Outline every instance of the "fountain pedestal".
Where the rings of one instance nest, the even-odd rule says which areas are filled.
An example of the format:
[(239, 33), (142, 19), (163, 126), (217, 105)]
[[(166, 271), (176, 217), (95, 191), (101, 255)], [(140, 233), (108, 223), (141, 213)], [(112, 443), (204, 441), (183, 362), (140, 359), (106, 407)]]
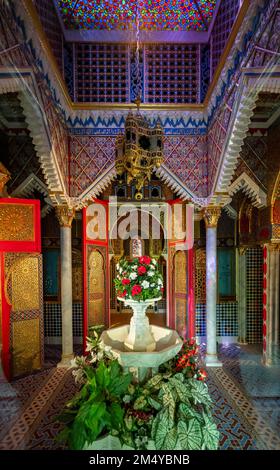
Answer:
[(126, 300), (124, 299), (118, 298), (118, 300), (122, 301), (133, 309), (133, 315), (130, 322), (129, 334), (125, 340), (124, 345), (127, 350), (142, 352), (153, 352), (156, 348), (156, 344), (155, 339), (152, 333), (151, 328), (148, 317), (146, 315), (146, 310), (148, 306), (153, 305), (156, 301), (160, 300), (160, 298), (145, 300), (147, 301), (137, 301), (130, 299)]

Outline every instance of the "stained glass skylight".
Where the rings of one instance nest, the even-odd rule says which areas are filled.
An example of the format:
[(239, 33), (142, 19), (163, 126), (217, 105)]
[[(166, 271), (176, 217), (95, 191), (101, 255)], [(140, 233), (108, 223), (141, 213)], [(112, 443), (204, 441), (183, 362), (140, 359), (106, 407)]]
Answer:
[(135, 24), (136, 14), (138, 4), (138, 12), (140, 23), (140, 29), (148, 31), (207, 31), (207, 30), (212, 19), (217, 0), (194, 0), (190, 1), (176, 0), (58, 0), (59, 9), (66, 29), (71, 30), (128, 30), (133, 28)]

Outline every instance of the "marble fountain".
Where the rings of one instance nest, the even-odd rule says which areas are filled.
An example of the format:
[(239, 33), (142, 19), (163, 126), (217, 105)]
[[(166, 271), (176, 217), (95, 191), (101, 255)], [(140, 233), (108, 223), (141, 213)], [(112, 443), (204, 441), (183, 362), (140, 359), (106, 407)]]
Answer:
[(137, 301), (129, 299), (117, 298), (133, 309), (133, 315), (129, 325), (125, 325), (105, 330), (102, 334), (101, 339), (105, 345), (110, 346), (114, 355), (125, 369), (132, 371), (138, 382), (141, 382), (158, 371), (158, 367), (163, 363), (174, 357), (181, 349), (183, 342), (178, 333), (174, 330), (149, 324), (149, 320), (146, 314), (147, 307), (153, 304), (161, 298), (142, 301)]

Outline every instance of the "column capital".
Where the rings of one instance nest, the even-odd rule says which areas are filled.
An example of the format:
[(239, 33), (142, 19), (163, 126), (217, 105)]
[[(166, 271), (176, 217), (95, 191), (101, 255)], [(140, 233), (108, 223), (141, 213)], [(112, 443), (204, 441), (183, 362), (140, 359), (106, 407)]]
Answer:
[(206, 226), (206, 228), (213, 228), (217, 227), (219, 216), (220, 218), (221, 212), (221, 207), (219, 206), (211, 206), (204, 208), (203, 211), (202, 210), (203, 216)]
[(75, 215), (75, 208), (67, 206), (68, 205), (59, 205), (61, 206), (56, 206), (56, 215), (58, 219), (59, 223), (61, 227), (70, 227), (71, 229), (72, 222)]
[(273, 252), (279, 252), (280, 250), (280, 242), (278, 243), (267, 243), (266, 246), (268, 250), (268, 251)]
[(247, 246), (239, 246), (238, 248), (238, 252), (240, 256), (245, 255), (249, 247)]

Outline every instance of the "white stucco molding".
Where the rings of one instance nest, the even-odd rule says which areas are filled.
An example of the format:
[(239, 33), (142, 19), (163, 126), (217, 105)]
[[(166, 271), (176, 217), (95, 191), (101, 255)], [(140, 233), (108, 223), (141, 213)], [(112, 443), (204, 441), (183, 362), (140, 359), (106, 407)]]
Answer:
[(223, 209), (226, 213), (231, 219), (236, 220), (238, 218), (238, 214), (236, 210), (229, 204), (225, 206), (224, 205)]
[[(237, 97), (232, 114), (230, 125), (227, 132), (227, 139), (224, 145), (219, 168), (217, 172), (216, 182), (214, 186), (216, 192), (222, 192), (227, 191), (231, 183), (238, 161), (238, 157), (242, 146), (250, 125), (250, 119), (253, 114), (257, 99), (260, 92), (276, 93), (280, 93), (280, 67), (276, 66), (271, 69), (264, 70), (260, 75), (256, 74), (247, 78), (245, 71), (239, 85), (240, 90)], [(272, 76), (272, 74), (278, 74), (278, 76)]]
[(230, 195), (232, 196), (241, 189), (252, 201), (252, 205), (258, 208), (264, 208), (267, 204), (267, 197), (265, 192), (259, 187), (257, 183), (255, 183), (247, 173), (243, 172), (231, 185), (228, 190)]
[[(40, 161), (42, 170), (44, 174), (48, 189), (50, 193), (59, 193), (65, 203), (68, 198), (64, 185), (63, 178), (52, 147), (48, 124), (40, 98), (40, 94), (31, 70), (26, 68), (16, 75), (14, 70), (9, 70), (0, 66), (0, 94), (17, 92), (19, 97), (30, 133), (35, 149), (37, 155)], [(1, 76), (1, 72), (13, 74), (8, 78)], [(25, 71), (25, 75), (21, 74)]]

